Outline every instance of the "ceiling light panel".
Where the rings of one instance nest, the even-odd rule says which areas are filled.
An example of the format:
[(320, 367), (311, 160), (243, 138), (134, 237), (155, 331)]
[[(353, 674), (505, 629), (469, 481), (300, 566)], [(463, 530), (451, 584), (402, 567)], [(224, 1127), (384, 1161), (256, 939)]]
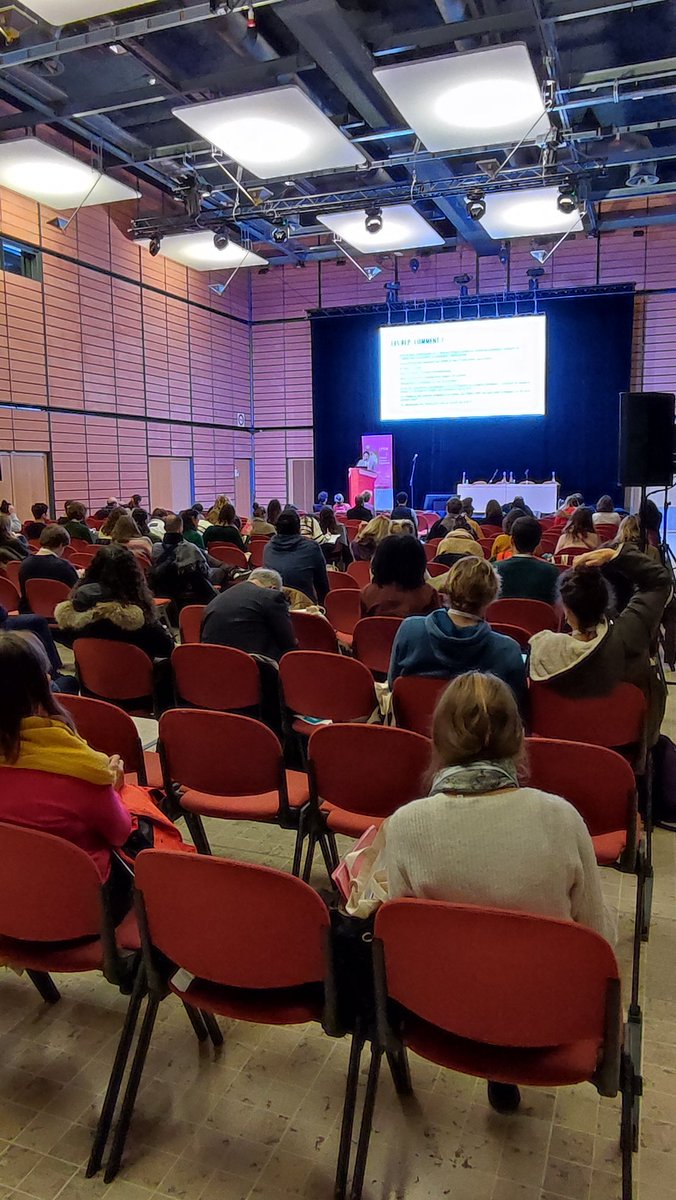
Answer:
[(138, 199), (140, 192), (96, 170), (87, 164), (32, 136), (0, 144), (0, 186), (25, 196), (59, 211), (75, 208)]
[[(163, 256), (198, 271), (211, 271), (241, 267), (265, 266), (268, 262), (259, 255), (230, 241), (225, 249), (219, 250), (215, 248), (213, 231), (203, 231), (195, 234), (189, 233), (162, 237), (159, 253)], [(148, 248), (150, 239), (139, 239), (139, 243)]]
[(544, 108), (539, 84), (526, 47), (522, 42), (427, 60), (376, 68), (373, 74), (392, 101), (429, 151), (439, 152), (539, 140), (549, 133), (550, 123)]
[(26, 7), (48, 24), (58, 27), (78, 21), (85, 20), (125, 9), (153, 3), (155, 0), (26, 0)]
[(173, 114), (200, 135), (260, 179), (283, 178), (328, 169), (347, 169), (364, 164), (366, 160), (362, 152), (346, 138), (296, 84), (257, 93), (173, 109)]
[(362, 253), (391, 251), (444, 245), (444, 240), (412, 205), (405, 204), (382, 207), (382, 228), (376, 233), (369, 233), (365, 228), (366, 209), (320, 215), (318, 219), (323, 225), (350, 245)]
[(489, 235), (496, 240), (579, 231), (583, 229), (581, 215), (577, 207), (571, 214), (562, 213), (557, 206), (559, 187), (545, 187), (509, 192), (489, 193), (485, 195), (486, 212), (479, 222)]

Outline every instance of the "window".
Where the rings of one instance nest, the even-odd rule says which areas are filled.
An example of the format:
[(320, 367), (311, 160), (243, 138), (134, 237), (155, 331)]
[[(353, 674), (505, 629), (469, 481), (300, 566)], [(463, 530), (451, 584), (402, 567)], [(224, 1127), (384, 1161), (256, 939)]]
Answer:
[(39, 250), (21, 243), (2, 238), (0, 242), (2, 254), (2, 270), (41, 282), (42, 278), (41, 255)]

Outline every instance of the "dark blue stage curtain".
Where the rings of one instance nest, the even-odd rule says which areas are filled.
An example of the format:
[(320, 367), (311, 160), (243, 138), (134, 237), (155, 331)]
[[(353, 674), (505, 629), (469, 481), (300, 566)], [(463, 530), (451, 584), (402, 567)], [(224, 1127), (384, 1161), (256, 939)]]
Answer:
[[(630, 288), (538, 296), (538, 311), (547, 313), (547, 410), (545, 416), (386, 422), (379, 421), (379, 327), (387, 323), (387, 312), (370, 310), (356, 315), (311, 314), (316, 486), (332, 493), (346, 490), (347, 468), (359, 458), (361, 433), (390, 433), (394, 435), (395, 489), (407, 490), (412, 456), (419, 453), (413, 499), (418, 507), (427, 492), (451, 493), (464, 470), (469, 480), (490, 479), (494, 471), (513, 471), (516, 479), (522, 479), (527, 468), (532, 481), (548, 479), (555, 470), (563, 495), (579, 489), (591, 504), (607, 491), (619, 502), (618, 469), (619, 392), (630, 387), (631, 354), (634, 295)], [(498, 305), (499, 316), (514, 313), (514, 301)], [(495, 301), (488, 305), (481, 301), (481, 315), (496, 315)], [(395, 310), (392, 323), (404, 323), (403, 311)], [(421, 319), (413, 312), (409, 313), (410, 324)], [(431, 301), (427, 311), (441, 311)], [(532, 312), (531, 304), (518, 305)]]

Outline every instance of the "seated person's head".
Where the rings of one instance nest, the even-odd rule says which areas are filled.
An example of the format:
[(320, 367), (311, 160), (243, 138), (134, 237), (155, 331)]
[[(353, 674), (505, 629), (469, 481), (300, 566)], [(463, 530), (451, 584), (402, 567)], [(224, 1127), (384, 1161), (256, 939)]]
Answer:
[(35, 521), (42, 521), (46, 516), (48, 512), (48, 506), (43, 503), (36, 503), (31, 506), (31, 511)]
[(368, 505), (372, 499), (370, 491), (364, 491), (362, 499), (364, 505)]
[(596, 511), (599, 513), (614, 513), (615, 507), (611, 496), (606, 494), (606, 495), (601, 496), (596, 505)]
[(460, 560), (453, 565), (445, 582), (443, 591), (449, 596), (450, 607), (468, 615), (483, 618), (488, 607), (498, 597), (500, 582), (499, 577), (495, 569), (488, 561), (469, 556)]
[(566, 534), (571, 536), (577, 540), (584, 540), (588, 534), (594, 534), (594, 528), (591, 510), (579, 505), (573, 512), (565, 528)]
[(433, 770), (478, 762), (499, 762), (510, 761), (518, 765), (524, 755), (524, 731), (514, 694), (508, 685), (493, 675), (473, 672), (454, 678), (441, 696), (435, 708), (432, 727), (433, 751)]
[(380, 515), (373, 518), (362, 526), (359, 530), (354, 540), (359, 543), (366, 542), (373, 542), (377, 543), (381, 541), (391, 533), (391, 522), (388, 516)]
[(519, 516), (514, 522), (511, 528), (511, 538), (516, 554), (533, 555), (541, 542), (542, 531), (538, 521), (534, 518), (526, 516)]
[(408, 496), (406, 492), (399, 492), (396, 496), (396, 506), (406, 506), (408, 503)]
[(426, 570), (426, 555), (423, 547), (416, 537), (407, 534), (388, 536), (378, 544), (372, 562), (372, 582), (381, 588), (392, 584), (404, 590), (414, 590), (424, 585)]
[(124, 543), (128, 542), (134, 538), (138, 538), (140, 533), (138, 527), (132, 517), (123, 511), (117, 520), (111, 535), (114, 541), (120, 543)]
[(194, 502), (192, 506), (193, 510), (194, 510), (198, 517), (201, 517), (204, 511), (204, 505), (199, 502)]
[(300, 535), (300, 518), (296, 509), (288, 508), (281, 513), (276, 524), (277, 533), (281, 535)]
[(486, 506), (485, 519), (486, 523), (496, 526), (501, 526), (503, 521), (503, 515), (500, 503), (494, 499), (490, 499)]
[(274, 498), (269, 501), (267, 508), (267, 522), (275, 526), (282, 509), (280, 501), (276, 498)]
[(341, 493), (336, 493), (334, 496), (334, 504), (340, 505), (344, 504), (344, 495)]
[(278, 591), (282, 591), (283, 583), (281, 575), (276, 571), (268, 568), (260, 567), (251, 571), (248, 581), (261, 588)]
[(466, 497), (461, 500), (461, 507), (462, 511), (470, 518), (473, 514), (473, 502), (471, 497)]
[(0, 513), (0, 539), (4, 541), (13, 540), (11, 515)]
[(42, 530), (39, 540), (41, 548), (49, 550), (58, 557), (62, 556), (66, 547), (70, 544), (70, 536), (65, 527), (57, 525), (48, 525)]
[(221, 507), (219, 515), (218, 522), (221, 525), (233, 525), (235, 520), (236, 513), (234, 507), (231, 503), (226, 501)]
[(119, 519), (126, 515), (126, 511), (122, 506), (117, 506), (112, 510), (102, 526), (101, 532), (106, 536), (111, 536)]
[(195, 510), (191, 508), (181, 511), (180, 518), (184, 529), (193, 530), (197, 530), (198, 519)]
[(613, 544), (629, 542), (639, 544), (641, 539), (641, 535), (640, 520), (638, 516), (632, 515), (628, 515), (621, 520), (617, 534)]
[(164, 521), (168, 514), (166, 509), (160, 508), (154, 508), (151, 515), (151, 520), (157, 520)]
[(525, 501), (523, 497), (519, 496), (515, 496), (512, 502), (512, 507), (519, 508), (525, 512)]
[(339, 532), (339, 526), (333, 509), (329, 506), (324, 506), (320, 511), (317, 518), (320, 528), (324, 534), (334, 534)]
[(360, 493), (356, 495), (354, 503), (355, 507), (359, 507), (363, 506), (364, 502), (364, 495)]
[(322, 505), (326, 505), (328, 501), (328, 491), (320, 491), (318, 494), (318, 503)]
[(584, 566), (564, 572), (559, 581), (560, 598), (563, 605), (567, 622), (572, 630), (583, 634), (595, 633), (609, 610), (611, 598), (609, 587), (600, 569), (593, 566)]
[(459, 516), (463, 511), (463, 502), (457, 497), (452, 497), (447, 501), (446, 508), (447, 514), (450, 516)]
[(122, 605), (137, 605), (143, 612), (147, 623), (157, 621), (156, 608), (141, 568), (135, 556), (126, 546), (114, 543), (100, 547), (79, 583), (75, 586), (71, 598), (75, 609), (86, 610), (94, 604), (109, 600), (116, 601)]
[(266, 512), (265, 508), (261, 505), (257, 503), (254, 503), (253, 508), (253, 518), (259, 520), (265, 520)]
[(79, 502), (71, 502), (66, 511), (67, 518), (72, 521), (83, 522), (85, 519), (87, 512), (86, 506)]
[(72, 722), (61, 708), (51, 691), (48, 673), (48, 663), (42, 646), (34, 635), (9, 632), (0, 634), (0, 758), (9, 763), (15, 763), (19, 757), (21, 721), (27, 718), (37, 716), (56, 716), (72, 729)]
[(415, 536), (415, 527), (412, 521), (407, 518), (391, 521), (391, 533), (397, 535), (410, 535)]
[(181, 535), (183, 534), (184, 525), (182, 517), (176, 514), (173, 514), (166, 517), (165, 522), (165, 533)]
[(514, 523), (525, 515), (524, 511), (518, 507), (512, 506), (509, 512), (502, 521), (503, 532), (511, 535), (511, 533)]

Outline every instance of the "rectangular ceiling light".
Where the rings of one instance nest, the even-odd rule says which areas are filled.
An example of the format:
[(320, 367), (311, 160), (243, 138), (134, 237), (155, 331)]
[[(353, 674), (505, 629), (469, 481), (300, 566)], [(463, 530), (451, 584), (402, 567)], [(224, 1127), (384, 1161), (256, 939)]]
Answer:
[(479, 222), (489, 235), (496, 240), (579, 231), (583, 229), (581, 214), (577, 208), (571, 213), (561, 212), (557, 206), (559, 187), (543, 187), (518, 191), (489, 193), (485, 195), (486, 212)]
[(0, 186), (25, 196), (59, 211), (88, 206), (138, 199), (140, 192), (102, 173), (86, 163), (32, 136), (0, 144)]
[(402, 204), (382, 207), (382, 228), (376, 233), (368, 232), (365, 225), (366, 209), (320, 215), (318, 220), (340, 238), (362, 253), (391, 251), (444, 245), (444, 240), (411, 204)]
[(429, 151), (439, 152), (505, 144), (514, 144), (522, 140), (534, 141), (546, 137), (551, 127), (545, 111), (538, 81), (526, 46), (522, 42), (427, 60), (376, 68), (374, 75), (394, 104)]
[(173, 114), (200, 135), (260, 179), (271, 179), (279, 176), (290, 177), (323, 170), (352, 168), (365, 163), (365, 157), (296, 84), (247, 95), (173, 109)]
[(48, 24), (57, 28), (70, 23), (89, 19), (125, 9), (151, 3), (154, 0), (26, 0), (26, 7)]
[[(198, 271), (211, 271), (241, 267), (267, 266), (267, 261), (259, 255), (231, 241), (221, 251), (214, 246), (214, 235), (212, 231), (205, 230), (200, 232), (165, 236), (161, 239), (160, 253), (165, 257)], [(139, 239), (139, 243), (147, 248), (149, 244), (149, 239)]]

